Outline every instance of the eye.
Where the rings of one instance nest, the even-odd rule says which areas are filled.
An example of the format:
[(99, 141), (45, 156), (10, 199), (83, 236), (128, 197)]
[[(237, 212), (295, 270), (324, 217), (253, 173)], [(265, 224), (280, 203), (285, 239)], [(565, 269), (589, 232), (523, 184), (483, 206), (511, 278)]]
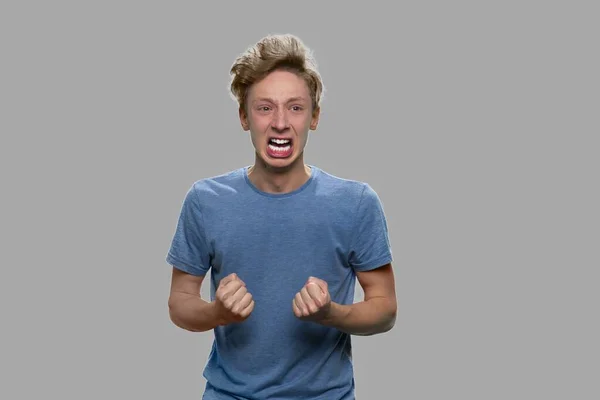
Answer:
[(303, 108), (300, 106), (292, 106), (292, 109), (295, 111), (301, 111)]
[(270, 108), (269, 106), (260, 106), (258, 109), (259, 111), (263, 112), (267, 112), (271, 109)]

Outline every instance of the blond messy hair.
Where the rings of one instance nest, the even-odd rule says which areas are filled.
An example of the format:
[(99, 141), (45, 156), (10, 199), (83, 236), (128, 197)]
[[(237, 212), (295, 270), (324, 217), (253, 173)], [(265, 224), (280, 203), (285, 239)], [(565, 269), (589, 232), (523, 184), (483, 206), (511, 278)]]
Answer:
[(324, 86), (311, 50), (296, 36), (289, 34), (272, 34), (264, 37), (253, 46), (249, 48), (235, 60), (230, 71), (231, 77), (230, 90), (233, 97), (238, 103), (240, 108), (245, 111), (248, 92), (251, 86), (262, 79), (275, 70), (284, 70), (292, 72), (304, 79), (308, 87), (314, 112), (320, 108), (324, 90)]

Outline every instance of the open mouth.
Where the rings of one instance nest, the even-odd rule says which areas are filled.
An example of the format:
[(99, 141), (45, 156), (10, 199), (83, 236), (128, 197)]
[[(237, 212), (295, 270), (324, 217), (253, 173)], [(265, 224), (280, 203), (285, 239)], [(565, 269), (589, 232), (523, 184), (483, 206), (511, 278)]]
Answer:
[(269, 156), (277, 158), (284, 158), (290, 156), (292, 152), (292, 140), (290, 139), (270, 138), (267, 148), (267, 152)]

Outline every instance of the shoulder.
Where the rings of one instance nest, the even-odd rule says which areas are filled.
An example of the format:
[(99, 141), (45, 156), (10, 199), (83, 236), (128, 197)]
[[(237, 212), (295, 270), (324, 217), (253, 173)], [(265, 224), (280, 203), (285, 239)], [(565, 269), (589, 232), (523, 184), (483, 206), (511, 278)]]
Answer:
[(204, 202), (224, 196), (228, 194), (233, 194), (238, 192), (244, 180), (243, 171), (242, 167), (221, 174), (199, 179), (193, 182), (189, 189), (188, 194), (196, 198), (197, 201)]
[(342, 198), (347, 202), (352, 202), (359, 203), (366, 197), (368, 201), (378, 197), (375, 191), (367, 182), (336, 175), (321, 169), (317, 169), (319, 175), (318, 184), (318, 190), (324, 194), (330, 196)]
[(383, 203), (375, 189), (367, 182), (355, 179), (341, 177), (319, 169), (319, 181), (316, 192), (318, 196), (323, 198), (325, 202), (331, 206), (333, 211), (338, 215), (342, 215), (346, 218), (359, 221), (371, 218), (381, 218), (384, 213)]

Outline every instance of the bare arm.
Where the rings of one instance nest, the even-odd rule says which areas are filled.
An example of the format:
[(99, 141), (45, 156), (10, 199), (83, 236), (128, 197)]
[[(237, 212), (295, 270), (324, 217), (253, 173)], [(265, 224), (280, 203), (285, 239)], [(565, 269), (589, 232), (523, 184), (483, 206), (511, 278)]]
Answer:
[(332, 302), (327, 316), (322, 324), (335, 327), (342, 331), (355, 335), (366, 336), (386, 332), (392, 329), (396, 321), (397, 309), (397, 302), (394, 277), (391, 263), (371, 271), (357, 272), (357, 278), (365, 294), (364, 300), (350, 305), (343, 305)]
[(174, 267), (172, 273), (171, 288), (168, 302), (170, 319), (177, 326), (183, 329), (194, 332), (203, 332), (214, 328), (219, 325), (216, 310), (213, 304), (202, 299), (200, 295), (200, 291), (204, 276), (195, 276), (184, 272)]
[(212, 302), (207, 302), (201, 298), (200, 291), (204, 276), (195, 276), (184, 272), (174, 267), (172, 274), (171, 290), (168, 302), (170, 319), (177, 326), (183, 329), (194, 332), (203, 332), (213, 329), (218, 326), (245, 320), (253, 310), (254, 302), (250, 293), (246, 291), (245, 284), (234, 273), (222, 279), (216, 292), (216, 299)]

